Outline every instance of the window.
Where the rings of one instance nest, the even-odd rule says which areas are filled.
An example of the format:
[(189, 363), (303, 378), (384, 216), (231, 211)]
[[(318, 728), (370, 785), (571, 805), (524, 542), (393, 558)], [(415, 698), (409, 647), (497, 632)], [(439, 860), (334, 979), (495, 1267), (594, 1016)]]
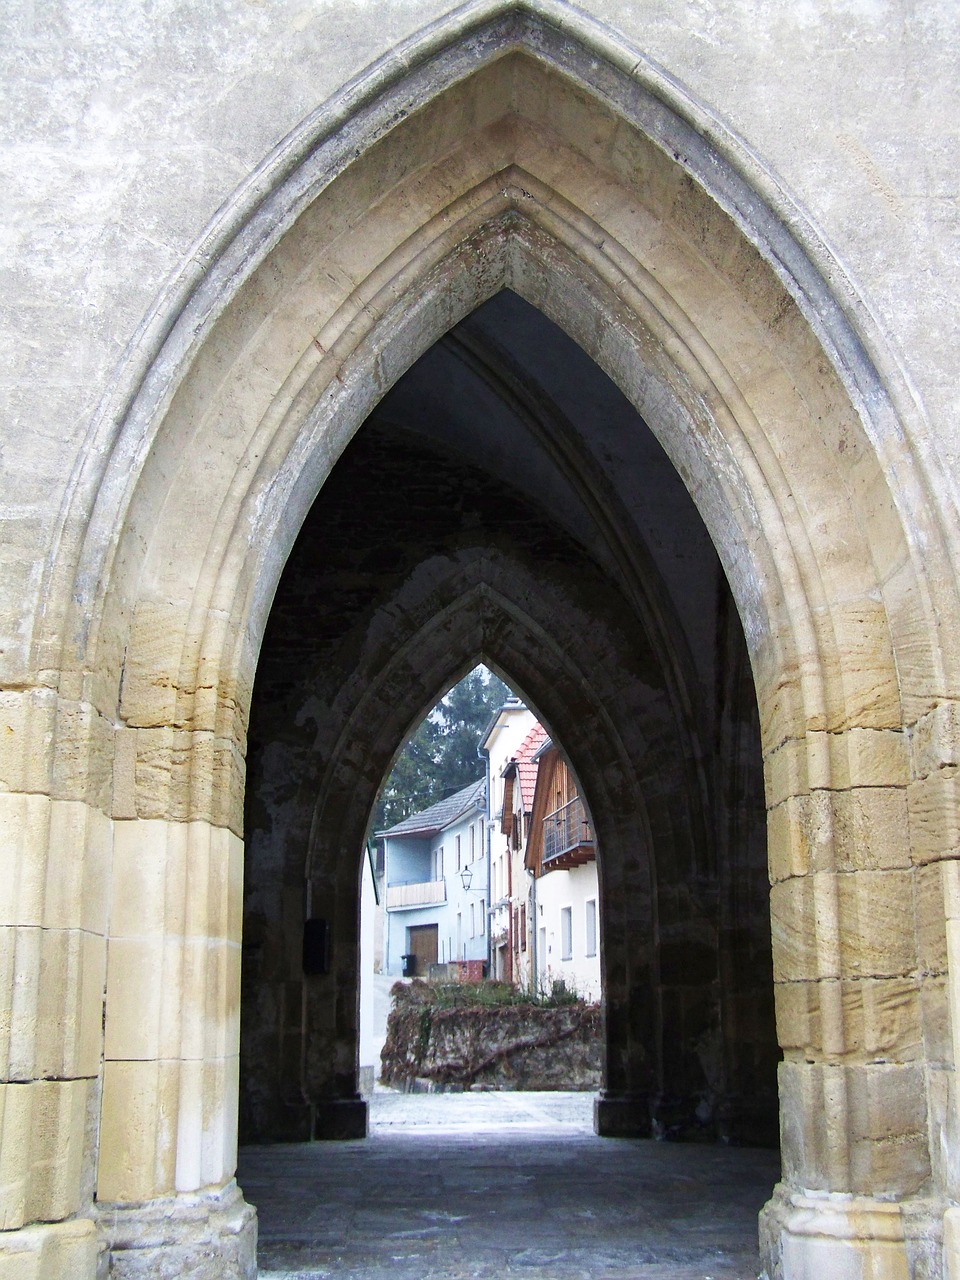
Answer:
[(485, 932), (485, 921), (486, 915), (485, 900), (481, 898), (480, 907), (480, 935), (483, 936)]
[(455, 837), (456, 857), (456, 868), (458, 872), (462, 869), (461, 838), (459, 834)]
[(435, 869), (434, 880), (439, 881), (444, 878), (443, 855), (443, 846), (440, 846), (435, 853)]
[(520, 907), (519, 925), (520, 947), (521, 952), (525, 952), (527, 948), (527, 927), (526, 904), (522, 903)]
[(546, 974), (547, 968), (547, 930), (545, 926), (539, 928), (539, 944), (538, 965), (541, 978)]
[(586, 945), (586, 955), (591, 957), (597, 955), (597, 901), (592, 899), (585, 902), (585, 923)]
[(472, 901), (470, 904), (470, 938), (472, 939), (476, 936), (475, 921), (475, 905)]
[(473, 862), (476, 856), (475, 851), (475, 846), (476, 824), (471, 823), (469, 830), (469, 847), (470, 861)]
[(561, 911), (561, 960), (572, 960), (572, 907), (563, 907)]
[(462, 940), (462, 915), (459, 911), (456, 916), (457, 958), (463, 958), (460, 953), (463, 951)]

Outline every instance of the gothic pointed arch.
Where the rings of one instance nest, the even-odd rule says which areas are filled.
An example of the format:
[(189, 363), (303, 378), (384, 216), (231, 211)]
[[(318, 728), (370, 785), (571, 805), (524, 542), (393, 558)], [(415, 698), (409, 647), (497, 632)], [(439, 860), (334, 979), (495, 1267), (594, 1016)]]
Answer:
[[(58, 548), (45, 569), (53, 603), (35, 627), (34, 648), (64, 673), (55, 735), (58, 769), (83, 773), (84, 797), (109, 793), (118, 884), (152, 866), (170, 910), (114, 895), (104, 1041), (102, 1133), (118, 1135), (131, 1102), (145, 1116), (134, 1151), (115, 1141), (100, 1143), (99, 1196), (117, 1212), (104, 1229), (111, 1247), (126, 1206), (230, 1184), (234, 1159), (238, 864), (250, 695), (271, 604), (297, 532), (351, 438), (399, 377), (458, 321), (507, 288), (556, 323), (615, 383), (655, 434), (689, 490), (717, 549), (740, 614), (757, 693), (767, 782), (775, 967), (782, 1018), (785, 1184), (767, 1215), (767, 1255), (787, 1276), (802, 1274), (810, 1239), (853, 1239), (869, 1257), (904, 1256), (915, 1221), (938, 1222), (948, 1195), (939, 1136), (956, 1128), (947, 1085), (953, 1051), (933, 1051), (947, 1002), (941, 862), (955, 850), (948, 751), (939, 744), (957, 692), (956, 654), (941, 639), (956, 628), (958, 602), (939, 511), (903, 384), (842, 273), (748, 151), (656, 68), (598, 27), (544, 2), (474, 7), (405, 48), (280, 146), (220, 221), (152, 319), (103, 410), (65, 510)], [(149, 1036), (131, 1015), (141, 991), (157, 1017)], [(877, 1002), (908, 1010), (894, 1028), (869, 1017)], [(202, 912), (184, 886), (207, 866)], [(863, 1197), (853, 1217), (831, 1195)], [(177, 986), (183, 1000), (164, 1005), (154, 993)], [(876, 1121), (898, 1116), (896, 1133)]]

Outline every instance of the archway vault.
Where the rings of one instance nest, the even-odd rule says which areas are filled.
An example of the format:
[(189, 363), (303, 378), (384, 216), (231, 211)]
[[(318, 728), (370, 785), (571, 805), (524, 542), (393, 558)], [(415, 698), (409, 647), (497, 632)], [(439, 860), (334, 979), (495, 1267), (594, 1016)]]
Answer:
[[(98, 1196), (112, 1208), (103, 1228), (118, 1260), (150, 1231), (152, 1209), (124, 1208), (230, 1185), (236, 1048), (237, 873), (249, 693), (269, 605), (297, 530), (336, 459), (381, 396), (426, 348), (485, 299), (508, 287), (553, 319), (607, 372), (654, 430), (688, 487), (716, 544), (740, 612), (756, 682), (767, 776), (775, 961), (783, 1048), (784, 1184), (764, 1219), (767, 1265), (790, 1278), (854, 1250), (891, 1274), (934, 1275), (944, 1210), (952, 1224), (953, 1048), (947, 1039), (946, 916), (953, 918), (955, 660), (939, 637), (956, 632), (957, 594), (922, 467), (869, 350), (877, 350), (848, 297), (839, 299), (749, 176), (752, 165), (663, 77), (597, 31), (575, 30), (546, 4), (474, 9), (453, 35), (441, 27), (342, 101), (322, 135), (313, 121), (261, 173), (237, 235), (217, 245), (217, 258), (160, 322), (164, 334), (114, 430), (103, 428), (108, 464), (79, 478), (70, 526), (84, 529), (82, 548), (65, 541), (48, 580), (70, 584), (38, 626), (35, 649), (61, 670), (55, 722), (47, 692), (28, 711), (50, 742), (54, 800), (89, 807), (79, 826), (89, 869), (102, 863), (104, 810), (112, 822), (112, 915), (106, 888), (90, 936), (110, 938), (104, 1041), (95, 1002), (83, 1001), (85, 1049), (103, 1047)], [(167, 994), (150, 1035), (134, 1024), (137, 995), (163, 977)], [(79, 1173), (72, 1190), (35, 1212), (45, 1222), (88, 1211)], [(247, 1220), (227, 1193), (216, 1190), (208, 1213), (242, 1241)], [(184, 842), (209, 850), (202, 906), (186, 887), (198, 869)], [(59, 1080), (91, 1074), (71, 1059), (45, 1069)]]

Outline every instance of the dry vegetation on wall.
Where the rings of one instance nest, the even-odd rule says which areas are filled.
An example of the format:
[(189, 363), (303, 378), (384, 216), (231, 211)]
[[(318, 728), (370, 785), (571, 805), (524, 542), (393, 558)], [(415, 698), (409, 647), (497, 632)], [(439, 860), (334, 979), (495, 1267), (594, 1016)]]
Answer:
[(410, 984), (399, 982), (392, 988), (393, 1005), (388, 1020), (387, 1037), (381, 1058), (381, 1080), (386, 1084), (409, 1090), (417, 1080), (429, 1081), (433, 1086), (512, 1090), (596, 1090), (601, 1084), (601, 1016), (599, 1004), (588, 1004), (560, 988), (548, 995), (534, 998), (505, 983), (447, 984), (415, 980)]

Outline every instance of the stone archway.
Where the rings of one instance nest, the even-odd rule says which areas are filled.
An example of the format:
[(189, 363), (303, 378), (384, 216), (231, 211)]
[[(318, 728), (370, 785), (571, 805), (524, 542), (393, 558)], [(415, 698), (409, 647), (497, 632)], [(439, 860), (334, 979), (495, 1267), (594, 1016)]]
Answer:
[[(53, 1022), (79, 1028), (76, 1045), (50, 1049), (62, 1125), (40, 1130), (24, 1149), (25, 1221), (74, 1221), (25, 1240), (26, 1251), (61, 1250), (61, 1274), (93, 1274), (88, 1183), (59, 1133), (80, 1135), (102, 1078), (97, 1171), (100, 1227), (120, 1276), (197, 1254), (199, 1238), (223, 1237), (216, 1275), (249, 1271), (249, 1219), (233, 1186), (243, 744), (250, 688), (273, 589), (301, 521), (336, 457), (385, 390), (443, 332), (499, 289), (510, 287), (562, 327), (609, 374), (654, 430), (695, 499), (723, 562), (743, 622), (758, 694), (767, 778), (774, 946), (783, 1046), (784, 1182), (764, 1217), (765, 1259), (785, 1277), (845, 1267), (856, 1254), (878, 1274), (936, 1274), (944, 1211), (953, 1250), (947, 1151), (955, 1130), (947, 1036), (946, 917), (953, 919), (955, 676), (939, 638), (958, 617), (955, 586), (922, 468), (877, 368), (883, 355), (860, 316), (854, 329), (813, 236), (759, 177), (751, 158), (638, 56), (540, 5), (512, 7), (427, 35), (320, 122), (312, 121), (263, 172), (190, 299), (172, 306), (165, 338), (114, 427), (105, 425), (69, 517), (87, 531), (79, 562), (52, 566), (50, 609), (37, 642), (60, 672), (58, 702), (44, 691), (24, 701), (31, 731), (49, 740), (56, 811), (36, 818), (38, 866), (66, 822), (92, 879), (88, 982), (70, 978)], [(109, 942), (103, 1040), (94, 977)], [(37, 1172), (53, 1165), (63, 1174), (52, 1191)]]
[[(583, 353), (532, 309), (502, 294), (450, 334), (410, 371), (348, 446), (314, 504), (284, 570), (261, 650), (248, 741), (246, 857), (247, 970), (241, 1091), (246, 1141), (364, 1132), (363, 1107), (356, 1099), (356, 857), (382, 776), (406, 730), (460, 673), (482, 658), (521, 689), (575, 760), (601, 839), (608, 1042), (606, 1090), (597, 1114), (601, 1132), (646, 1136), (653, 1126), (741, 1140), (776, 1134), (773, 1011), (759, 735), (745, 649), (710, 541), (680, 481), (636, 414)], [(552, 371), (554, 392), (570, 402), (585, 433), (593, 424), (620, 437), (648, 529), (662, 544), (634, 576), (633, 566), (646, 547), (628, 515), (613, 540), (601, 534), (618, 501), (575, 450), (569, 468), (560, 445), (566, 429), (546, 387)], [(331, 924), (331, 974), (305, 980), (295, 945), (303, 920), (313, 914)], [(515, 349), (505, 372), (490, 337), (497, 330)], [(556, 459), (537, 454), (545, 438), (560, 450)], [(598, 504), (601, 520), (584, 522)]]

